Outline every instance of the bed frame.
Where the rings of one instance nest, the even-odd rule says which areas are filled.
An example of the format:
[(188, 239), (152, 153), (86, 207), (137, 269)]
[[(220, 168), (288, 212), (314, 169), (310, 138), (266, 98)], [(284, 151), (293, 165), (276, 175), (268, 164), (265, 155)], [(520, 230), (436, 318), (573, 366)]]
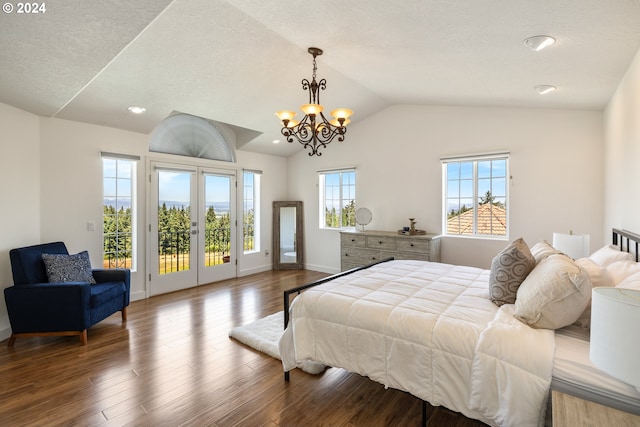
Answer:
[[(347, 270), (310, 283), (293, 288), (284, 291), (284, 328), (286, 328), (289, 322), (289, 310), (291, 302), (291, 294), (298, 295), (305, 290), (360, 270), (366, 269), (375, 265), (393, 260), (395, 258), (391, 257), (386, 259), (372, 263), (368, 265)], [(623, 229), (612, 228), (612, 244), (619, 247), (620, 251), (625, 251), (634, 254), (636, 262), (639, 262), (640, 253), (639, 249), (640, 243), (640, 235)], [(428, 418), (428, 405), (426, 401), (422, 400), (422, 426), (426, 426)], [(290, 372), (285, 372), (284, 377), (285, 381), (290, 381)], [(634, 246), (634, 251), (631, 250), (631, 242)]]
[(612, 228), (612, 245), (619, 245), (620, 252), (621, 251), (631, 252), (630, 247), (630, 242), (634, 242), (635, 250), (631, 253), (634, 253), (635, 257), (635, 261), (638, 262), (639, 260), (640, 253), (639, 253), (640, 235), (623, 229)]

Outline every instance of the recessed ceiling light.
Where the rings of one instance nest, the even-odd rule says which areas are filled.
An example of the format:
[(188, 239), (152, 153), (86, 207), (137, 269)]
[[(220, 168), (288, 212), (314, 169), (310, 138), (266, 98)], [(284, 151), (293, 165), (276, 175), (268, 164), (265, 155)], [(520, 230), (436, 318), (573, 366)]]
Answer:
[(540, 95), (544, 95), (552, 92), (556, 90), (557, 89), (555, 86), (549, 85), (538, 85), (534, 87), (536, 88), (535, 89)]
[(535, 51), (539, 51), (549, 46), (553, 45), (556, 41), (556, 39), (550, 36), (542, 35), (530, 37), (524, 40), (524, 45)]
[(272, 141), (273, 144), (277, 144), (281, 142), (280, 141), (279, 139), (276, 139)]
[(128, 107), (128, 111), (134, 114), (141, 114), (145, 112), (146, 110), (146, 108), (139, 106), (137, 106), (133, 105), (135, 106), (130, 106)]

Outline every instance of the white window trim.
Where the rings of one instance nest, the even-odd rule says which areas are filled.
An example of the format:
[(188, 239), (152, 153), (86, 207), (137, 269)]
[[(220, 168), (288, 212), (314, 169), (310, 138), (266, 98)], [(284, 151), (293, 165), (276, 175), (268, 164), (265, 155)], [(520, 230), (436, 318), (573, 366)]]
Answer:
[[(355, 226), (327, 227), (325, 224), (325, 188), (324, 175), (345, 172), (352, 172), (356, 173), (356, 166), (346, 166), (342, 167), (327, 169), (323, 169), (317, 170), (319, 183), (318, 182), (319, 192), (319, 209), (318, 213), (319, 227), (320, 230), (333, 230), (338, 231), (355, 229)], [(342, 200), (342, 185), (340, 188), (340, 200)], [(357, 186), (357, 173), (356, 175), (356, 188)], [(357, 187), (356, 189), (356, 199), (357, 197)]]
[[(494, 152), (490, 153), (475, 154), (460, 156), (446, 156), (440, 158), (442, 166), (442, 226), (443, 236), (455, 238), (493, 240), (509, 240), (510, 230), (510, 184), (511, 180), (510, 169), (510, 152)], [(485, 160), (502, 160), (506, 160), (506, 186), (505, 190), (506, 194), (506, 232), (505, 236), (492, 234), (477, 234), (477, 210), (475, 207), (477, 205), (478, 193), (477, 162)], [(449, 234), (447, 231), (447, 218), (448, 214), (447, 207), (448, 182), (447, 175), (447, 164), (452, 163), (461, 163), (463, 162), (473, 162), (474, 210), (474, 234), (470, 235), (456, 234)]]
[[(241, 234), (242, 236), (242, 254), (251, 254), (261, 252), (260, 245), (260, 191), (262, 170), (243, 169), (242, 196), (242, 230)], [(250, 173), (254, 175), (253, 195), (254, 217), (254, 249), (246, 251), (244, 249), (244, 219), (245, 215), (244, 206), (244, 173)]]
[[(131, 242), (131, 263), (130, 272), (137, 272), (138, 255), (137, 250), (137, 216), (138, 212), (137, 205), (137, 183), (138, 165), (140, 161), (140, 156), (108, 152), (101, 152), (101, 159), (126, 160), (132, 161), (133, 163), (131, 174)], [(102, 241), (102, 249), (101, 260), (104, 264), (104, 241)], [(104, 182), (104, 169), (102, 169), (102, 179)], [(104, 231), (101, 226), (102, 234), (102, 239), (104, 239)], [(104, 187), (103, 189), (103, 204), (104, 202)], [(104, 216), (101, 220), (104, 221)]]

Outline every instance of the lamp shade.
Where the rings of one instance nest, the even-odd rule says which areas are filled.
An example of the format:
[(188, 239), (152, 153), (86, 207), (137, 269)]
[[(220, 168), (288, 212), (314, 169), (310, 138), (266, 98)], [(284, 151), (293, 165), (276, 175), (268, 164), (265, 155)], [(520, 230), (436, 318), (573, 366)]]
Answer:
[(600, 287), (592, 290), (591, 336), (590, 343), (590, 359), (596, 366), (614, 377), (632, 385), (640, 391), (640, 291), (628, 289)]
[(554, 233), (553, 234), (553, 241), (552, 246), (556, 249), (566, 254), (575, 259), (587, 257), (589, 254), (590, 240), (590, 236), (586, 234), (582, 235), (574, 234)]

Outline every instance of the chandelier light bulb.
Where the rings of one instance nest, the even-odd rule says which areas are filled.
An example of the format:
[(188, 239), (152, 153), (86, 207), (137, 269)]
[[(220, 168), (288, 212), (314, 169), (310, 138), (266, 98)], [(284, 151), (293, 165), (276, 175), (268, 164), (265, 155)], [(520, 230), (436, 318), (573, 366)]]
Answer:
[(323, 110), (324, 109), (322, 105), (316, 104), (305, 104), (300, 107), (303, 112), (307, 115), (316, 115), (322, 112)]
[(333, 119), (328, 122), (334, 126), (347, 126), (351, 121), (348, 119), (344, 119), (342, 124), (340, 123), (338, 119)]
[(340, 108), (331, 112), (331, 114), (334, 118), (338, 119), (342, 118), (346, 120), (347, 119), (353, 114), (353, 111), (349, 109), (344, 108)]
[(285, 110), (277, 112), (275, 114), (280, 120), (281, 121), (287, 120), (291, 121), (296, 114), (294, 111), (290, 111)]

